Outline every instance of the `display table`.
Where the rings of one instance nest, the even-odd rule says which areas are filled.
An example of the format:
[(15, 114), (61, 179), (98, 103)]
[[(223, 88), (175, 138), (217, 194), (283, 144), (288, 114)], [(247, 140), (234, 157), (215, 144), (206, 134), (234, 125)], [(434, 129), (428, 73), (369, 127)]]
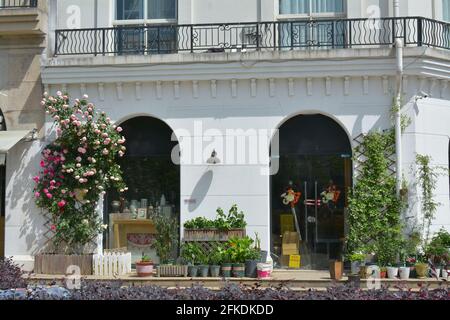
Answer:
[(154, 222), (151, 220), (142, 220), (130, 219), (124, 220), (118, 219), (113, 221), (114, 237), (114, 249), (118, 248), (127, 247), (127, 234), (131, 233), (152, 234), (156, 234), (156, 228)]

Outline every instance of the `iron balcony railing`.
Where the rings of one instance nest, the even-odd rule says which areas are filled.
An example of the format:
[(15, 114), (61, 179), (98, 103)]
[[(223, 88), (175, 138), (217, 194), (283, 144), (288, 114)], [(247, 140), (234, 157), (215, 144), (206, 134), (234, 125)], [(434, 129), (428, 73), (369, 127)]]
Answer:
[(38, 0), (0, 0), (0, 9), (7, 8), (33, 8), (37, 7)]
[(109, 28), (56, 30), (55, 45), (55, 55), (104, 55), (115, 54), (119, 55), (176, 53), (185, 51), (190, 52), (213, 52), (255, 50), (294, 50), (315, 48), (320, 49), (351, 48), (359, 48), (379, 46), (392, 46), (397, 38), (401, 38), (406, 46), (426, 46), (439, 48), (450, 49), (450, 24), (443, 22), (420, 17), (404, 17), (398, 18), (363, 19), (301, 20), (266, 22), (214, 24), (118, 26)]

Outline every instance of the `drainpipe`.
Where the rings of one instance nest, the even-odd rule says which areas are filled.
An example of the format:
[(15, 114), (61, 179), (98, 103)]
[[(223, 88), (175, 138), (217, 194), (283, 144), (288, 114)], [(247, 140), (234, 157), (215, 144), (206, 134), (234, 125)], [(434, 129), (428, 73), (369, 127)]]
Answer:
[[(396, 159), (396, 187), (397, 195), (400, 196), (400, 192), (402, 185), (402, 174), (403, 170), (402, 157), (402, 149), (401, 114), (402, 83), (403, 81), (403, 48), (404, 44), (401, 38), (396, 38), (394, 43), (396, 50), (396, 60), (397, 80), (395, 102), (395, 137)], [(398, 18), (400, 14), (399, 0), (394, 0), (394, 18)]]

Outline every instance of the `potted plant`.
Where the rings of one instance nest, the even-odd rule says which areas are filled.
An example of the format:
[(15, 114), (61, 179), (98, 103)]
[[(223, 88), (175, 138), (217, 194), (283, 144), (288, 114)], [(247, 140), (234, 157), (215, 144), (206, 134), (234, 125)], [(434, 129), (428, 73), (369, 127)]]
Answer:
[(422, 279), (426, 278), (428, 275), (428, 264), (426, 261), (425, 257), (420, 255), (417, 260), (415, 267), (417, 278)]
[(254, 240), (247, 236), (243, 238), (232, 237), (228, 242), (228, 249), (231, 260), (233, 262), (233, 266), (232, 273), (233, 277), (244, 277), (245, 273), (245, 262), (248, 255), (252, 247)]
[(410, 278), (416, 278), (417, 276), (416, 272), (415, 265), (417, 261), (415, 257), (408, 257), (406, 260), (406, 266), (410, 268)]
[(441, 270), (446, 266), (449, 259), (450, 245), (450, 234), (446, 230), (442, 229), (437, 233), (435, 234), (430, 242), (425, 249), (425, 255), (429, 262), (431, 262), (433, 266), (432, 272), (432, 276), (439, 278)]
[(383, 279), (387, 278), (387, 268), (385, 267), (380, 267), (380, 278)]
[(246, 256), (245, 267), (245, 276), (249, 278), (256, 278), (257, 276), (257, 264), (261, 262), (261, 250), (255, 247), (256, 248), (250, 248)]
[(143, 253), (140, 261), (136, 262), (136, 271), (138, 276), (141, 277), (147, 277), (152, 275), (153, 273), (153, 267), (154, 265), (152, 260), (148, 256)]
[(201, 253), (201, 249), (199, 247), (197, 243), (184, 243), (182, 247), (181, 256), (183, 259), (188, 265), (188, 273), (189, 277), (197, 277), (198, 271), (198, 266), (196, 266), (197, 260), (198, 262), (198, 257)]
[(175, 219), (162, 215), (158, 215), (152, 220), (155, 224), (156, 233), (152, 248), (156, 249), (156, 252), (159, 257), (160, 261), (160, 265), (166, 264), (173, 258), (173, 254), (177, 248), (178, 242), (178, 235), (179, 229), (178, 224)]
[(228, 278), (232, 276), (232, 270), (233, 264), (230, 255), (230, 250), (226, 248), (222, 247), (219, 248), (221, 257), (222, 258), (221, 271), (223, 277)]
[(359, 274), (361, 266), (363, 266), (365, 265), (365, 261), (366, 255), (361, 252), (355, 252), (357, 253), (350, 254), (348, 257), (348, 259), (351, 263), (351, 274), (356, 275), (354, 274)]
[(197, 259), (199, 276), (204, 278), (208, 277), (209, 273), (209, 258), (205, 251), (200, 249), (197, 255)]
[(219, 277), (220, 273), (221, 265), (223, 261), (223, 249), (221, 245), (217, 243), (212, 249), (209, 256), (210, 270), (211, 277)]

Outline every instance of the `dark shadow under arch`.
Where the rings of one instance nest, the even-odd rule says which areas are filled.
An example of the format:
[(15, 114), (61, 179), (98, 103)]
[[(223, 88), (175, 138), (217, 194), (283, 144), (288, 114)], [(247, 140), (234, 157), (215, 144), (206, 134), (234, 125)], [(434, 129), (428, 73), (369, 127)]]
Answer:
[[(327, 268), (328, 260), (338, 258), (342, 251), (343, 239), (345, 235), (345, 220), (344, 213), (347, 206), (347, 193), (352, 184), (352, 164), (351, 160), (352, 152), (351, 142), (345, 130), (332, 118), (319, 114), (306, 114), (292, 117), (283, 123), (279, 129), (279, 147), (278, 154), (273, 150), (272, 161), (279, 161), (279, 172), (271, 177), (271, 239), (273, 253), (279, 257), (278, 263), (283, 264), (281, 238), (285, 231), (296, 231), (290, 206), (283, 204), (281, 197), (288, 187), (292, 187), (294, 191), (301, 192), (300, 200), (294, 209), (299, 222), (300, 234), (303, 244), (299, 252), (302, 257), (302, 266), (308, 269), (322, 269)], [(339, 190), (339, 196), (335, 202), (324, 202), (320, 194), (327, 189)]]
[[(121, 123), (120, 125), (123, 129), (122, 134), (126, 140), (125, 146), (127, 149), (124, 157), (118, 160), (122, 170), (125, 182), (128, 186), (129, 190), (123, 194), (123, 198), (127, 201), (129, 209), (132, 200), (141, 201), (141, 199), (146, 199), (148, 203), (147, 207), (152, 206), (155, 208), (160, 205), (162, 196), (166, 199), (166, 204), (172, 208), (162, 208), (163, 212), (171, 209), (178, 222), (180, 222), (180, 166), (173, 163), (171, 156), (173, 149), (178, 145), (178, 141), (172, 141), (173, 131), (166, 123), (159, 119), (148, 116), (137, 116)], [(105, 219), (108, 219), (108, 213), (112, 211), (111, 201), (117, 200), (120, 196), (116, 191), (109, 191), (105, 200)]]

